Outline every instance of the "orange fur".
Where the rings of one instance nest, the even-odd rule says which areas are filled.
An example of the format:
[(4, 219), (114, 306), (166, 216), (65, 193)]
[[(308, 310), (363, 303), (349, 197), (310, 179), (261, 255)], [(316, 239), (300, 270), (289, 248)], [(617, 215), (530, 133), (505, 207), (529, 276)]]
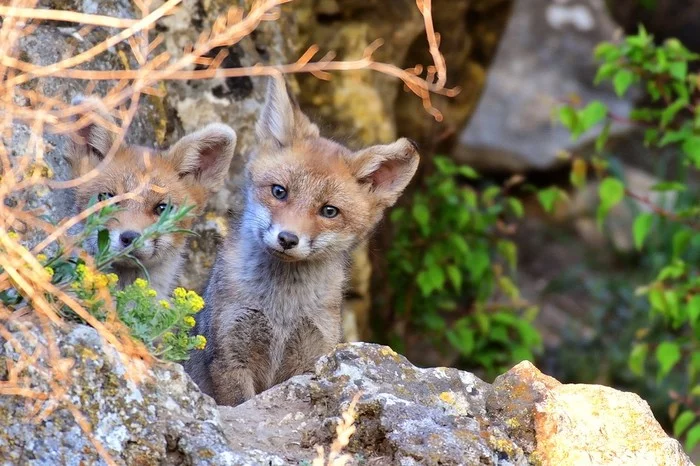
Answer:
[[(168, 151), (158, 151), (142, 147), (124, 145), (115, 149), (111, 157), (113, 138), (104, 128), (93, 124), (87, 126), (74, 135), (66, 158), (70, 164), (75, 177), (84, 176), (97, 169), (99, 174), (78, 185), (75, 190), (77, 208), (86, 209), (90, 199), (98, 196), (107, 197), (128, 194), (134, 196), (118, 202), (119, 210), (105, 225), (110, 234), (110, 248), (114, 253), (128, 246), (128, 236), (139, 236), (150, 226), (157, 222), (163, 205), (169, 205), (174, 209), (187, 205), (194, 206), (194, 214), (201, 214), (211, 194), (223, 184), (232, 158), (236, 140), (235, 132), (226, 126), (215, 123), (183, 138)], [(145, 240), (143, 245), (132, 252), (148, 271), (151, 284), (161, 296), (169, 294), (182, 265), (182, 256), (188, 239), (185, 232), (173, 232)], [(140, 276), (141, 267), (131, 258), (122, 258), (114, 262), (114, 267), (122, 287)], [(189, 215), (180, 220), (177, 227), (190, 230), (196, 217)], [(101, 118), (110, 119), (97, 100), (92, 100), (95, 110), (102, 113)], [(90, 249), (95, 249), (94, 239), (88, 245)]]

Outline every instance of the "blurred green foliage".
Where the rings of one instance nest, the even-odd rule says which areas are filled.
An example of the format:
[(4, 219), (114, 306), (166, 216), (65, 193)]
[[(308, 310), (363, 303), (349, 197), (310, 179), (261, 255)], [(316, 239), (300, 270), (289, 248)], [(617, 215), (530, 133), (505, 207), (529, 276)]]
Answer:
[(433, 157), (432, 173), (422, 179), (422, 184), (414, 193), (408, 207), (395, 209), (391, 215), (395, 236), (388, 254), (392, 308), (397, 310), (399, 317), (425, 331), (439, 345), (446, 340), (458, 351), (467, 365), (482, 368), (491, 376), (524, 359), (533, 360), (533, 352), (541, 347), (541, 337), (532, 322), (538, 310), (522, 300), (515, 279), (517, 267), (517, 247), (507, 236), (507, 219), (521, 218), (525, 210), (518, 199), (508, 194), (508, 187), (492, 185), (479, 189), (469, 184), (481, 178), (471, 167), (456, 164), (446, 157)]
[[(601, 128), (596, 141), (596, 154), (590, 161), (574, 160), (571, 183), (579, 187), (585, 184), (589, 167), (602, 178), (599, 189), (600, 200), (597, 215), (600, 228), (611, 209), (626, 198), (635, 200), (643, 207), (636, 216), (631, 232), (649, 280), (634, 287), (635, 295), (644, 297), (648, 319), (634, 330), (634, 345), (629, 352), (628, 366), (640, 378), (653, 371), (656, 385), (667, 387), (674, 435), (685, 440), (686, 449), (691, 450), (700, 442), (700, 297), (700, 197), (697, 184), (690, 178), (700, 170), (700, 76), (689, 73), (689, 63), (700, 58), (674, 39), (657, 46), (643, 28), (636, 35), (627, 37), (620, 43), (603, 43), (595, 50), (596, 57), (602, 62), (595, 83), (610, 81), (619, 96), (625, 96), (632, 88), (641, 90), (647, 103), (639, 105), (629, 116), (630, 122), (645, 128), (645, 142), (649, 147), (674, 147), (678, 169), (673, 178), (662, 181), (652, 187), (653, 192), (669, 194), (658, 198), (668, 201), (654, 205), (648, 193), (631, 192), (621, 177), (613, 176), (606, 147), (612, 122), (621, 117), (611, 114), (605, 104), (594, 100), (582, 108), (566, 106), (559, 110), (559, 120), (577, 138), (594, 128)], [(679, 371), (685, 376), (675, 380)]]

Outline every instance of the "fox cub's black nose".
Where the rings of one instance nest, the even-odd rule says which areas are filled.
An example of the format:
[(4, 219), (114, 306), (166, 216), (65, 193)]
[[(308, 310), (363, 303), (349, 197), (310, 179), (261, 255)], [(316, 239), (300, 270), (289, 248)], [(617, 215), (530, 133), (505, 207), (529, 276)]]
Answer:
[(120, 234), (120, 241), (122, 245), (122, 246), (126, 247), (131, 245), (140, 235), (140, 234), (134, 231), (125, 231)]
[(299, 240), (298, 236), (290, 232), (283, 231), (278, 234), (278, 241), (284, 250), (291, 249), (298, 245)]

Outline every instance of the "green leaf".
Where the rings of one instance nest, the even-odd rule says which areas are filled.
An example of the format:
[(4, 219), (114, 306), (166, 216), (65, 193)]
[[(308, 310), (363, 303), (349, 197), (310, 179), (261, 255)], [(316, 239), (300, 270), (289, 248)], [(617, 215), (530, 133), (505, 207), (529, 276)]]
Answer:
[(688, 156), (691, 161), (695, 164), (696, 168), (700, 168), (700, 136), (694, 136), (687, 138), (682, 147), (683, 152)]
[(684, 184), (679, 182), (674, 182), (663, 182), (655, 184), (651, 188), (652, 191), (660, 192), (677, 191), (686, 191), (688, 187)]
[(500, 240), (497, 244), (497, 248), (499, 252), (507, 262), (510, 267), (514, 272), (517, 267), (517, 247), (515, 243), (511, 241), (505, 240)]
[(615, 44), (607, 42), (603, 42), (596, 46), (594, 53), (594, 57), (598, 60), (603, 59), (607, 61), (615, 60), (621, 56), (621, 52), (618, 46)]
[(691, 428), (688, 432), (686, 438), (685, 447), (686, 451), (692, 451), (695, 447), (700, 441), (700, 423)]
[(470, 253), (470, 248), (465, 238), (458, 234), (454, 233), (449, 236), (450, 243), (456, 248), (458, 252), (465, 256)]
[(98, 241), (98, 251), (100, 256), (106, 255), (109, 251), (110, 243), (110, 235), (108, 230), (104, 229), (99, 230), (97, 239)]
[(601, 201), (601, 203), (598, 209), (597, 217), (599, 228), (602, 227), (603, 220), (610, 210), (622, 200), (624, 196), (624, 185), (620, 180), (610, 177), (606, 177), (601, 183), (599, 187), (599, 194)]
[(665, 341), (659, 344), (656, 351), (656, 358), (659, 364), (658, 377), (659, 380), (663, 379), (680, 360), (681, 358), (681, 353), (679, 345), (674, 342)]
[(412, 209), (412, 215), (415, 220), (418, 224), (421, 229), (423, 236), (427, 237), (430, 232), (430, 212), (427, 206), (419, 203), (414, 205)]
[(521, 218), (523, 217), (524, 213), (524, 208), (522, 203), (519, 199), (511, 197), (512, 198), (508, 198), (508, 202), (511, 209), (511, 210), (516, 217)]
[(460, 319), (455, 324), (451, 330), (447, 332), (447, 337), (449, 342), (464, 355), (467, 356), (471, 355), (475, 348), (475, 331), (470, 327), (469, 322), (465, 319)]
[(603, 129), (596, 139), (595, 146), (596, 152), (598, 153), (602, 152), (609, 138), (611, 127), (611, 122), (607, 121), (604, 126)]
[(452, 284), (456, 291), (460, 291), (462, 286), (462, 274), (458, 267), (454, 265), (449, 265), (447, 268), (447, 273), (450, 280)]
[(433, 289), (438, 290), (443, 288), (446, 280), (445, 274), (443, 270), (440, 266), (436, 265), (431, 265), (427, 271), (431, 281), (432, 281)]
[(688, 71), (688, 67), (687, 62), (674, 62), (669, 65), (669, 71), (672, 76), (677, 79), (681, 80), (685, 80), (687, 76)]
[(613, 80), (614, 89), (618, 97), (622, 97), (633, 83), (637, 77), (630, 71), (625, 69), (621, 69), (615, 73)]
[(559, 109), (559, 119), (563, 126), (565, 126), (568, 130), (575, 133), (579, 125), (577, 111), (576, 113), (575, 109), (569, 106), (564, 106)]
[(513, 281), (509, 277), (505, 276), (498, 277), (498, 282), (499, 286), (504, 293), (511, 299), (515, 300), (520, 298), (520, 292), (518, 288)]
[(673, 434), (675, 438), (680, 438), (683, 434), (693, 422), (697, 416), (691, 411), (683, 411), (675, 420), (673, 424)]
[(681, 99), (683, 98), (677, 100), (662, 111), (661, 116), (660, 122), (662, 127), (666, 127), (670, 123), (671, 123), (680, 110), (682, 110), (688, 103), (687, 99)]
[(391, 212), (390, 216), (390, 220), (392, 223), (396, 223), (400, 221), (403, 217), (405, 214), (405, 209), (403, 208), (396, 208)]
[(635, 344), (630, 353), (629, 360), (629, 369), (636, 375), (641, 377), (644, 373), (644, 367), (648, 352), (648, 344)]
[(458, 169), (458, 173), (463, 176), (467, 178), (474, 179), (478, 179), (480, 176), (474, 169), (469, 166), (465, 165), (461, 165)]
[(487, 251), (483, 249), (478, 249), (469, 254), (469, 259), (466, 264), (469, 270), (471, 276), (474, 281), (481, 279), (485, 272), (489, 269), (491, 262), (489, 255)]
[(594, 79), (594, 84), (598, 85), (601, 81), (611, 78), (619, 68), (619, 65), (615, 63), (603, 63), (599, 68)]
[(687, 307), (687, 313), (691, 326), (695, 327), (700, 317), (700, 295), (694, 295), (689, 301)]
[(666, 131), (662, 138), (659, 142), (659, 146), (662, 147), (672, 143), (677, 143), (686, 139), (689, 135), (689, 129), (685, 128), (679, 131)]
[(641, 250), (643, 246), (645, 240), (648, 235), (652, 225), (654, 217), (651, 213), (643, 213), (636, 217), (633, 226), (633, 234), (635, 246), (638, 250)]
[(582, 127), (582, 131), (585, 131), (591, 128), (603, 120), (606, 116), (608, 111), (607, 106), (599, 101), (593, 101), (584, 108), (579, 114), (579, 119)]
[(439, 157), (434, 157), (433, 161), (436, 167), (440, 173), (447, 175), (451, 175), (456, 174), (457, 168), (454, 162), (450, 159), (446, 157), (438, 156)]
[(432, 279), (427, 271), (420, 271), (416, 278), (416, 282), (418, 285), (423, 296), (426, 297), (430, 295), (434, 289)]
[(551, 213), (553, 210), (556, 202), (560, 197), (561, 194), (559, 188), (553, 186), (539, 191), (537, 194), (537, 197), (540, 203), (546, 212)]
[(687, 229), (683, 229), (676, 232), (673, 236), (672, 242), (673, 248), (673, 257), (678, 258), (683, 255), (686, 251), (690, 243), (694, 236), (692, 232)]

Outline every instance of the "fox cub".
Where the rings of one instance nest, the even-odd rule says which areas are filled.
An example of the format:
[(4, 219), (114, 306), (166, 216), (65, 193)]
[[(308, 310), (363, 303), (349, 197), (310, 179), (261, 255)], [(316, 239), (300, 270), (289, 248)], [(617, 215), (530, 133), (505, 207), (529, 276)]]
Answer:
[(355, 152), (319, 135), (319, 130), (291, 100), (283, 78), (270, 79), (267, 102), (257, 125), (258, 145), (246, 168), (245, 208), (219, 252), (205, 292), (205, 309), (197, 315), (196, 333), (203, 334), (209, 342), (205, 350), (195, 352), (184, 367), (203, 391), (213, 396), (219, 404), (236, 405), (291, 377), (311, 370), (316, 360), (341, 341), (341, 306), (350, 252), (377, 224), (386, 208), (394, 204), (415, 173), (420, 159), (415, 144), (405, 139)]
[[(211, 124), (200, 130), (181, 139), (169, 150), (162, 152), (141, 147), (121, 145), (110, 159), (106, 158), (114, 142), (114, 136), (100, 124), (92, 123), (72, 135), (66, 158), (71, 167), (74, 177), (86, 177), (76, 188), (77, 207), (82, 210), (86, 208), (92, 197), (102, 200), (124, 193), (132, 193), (136, 196), (119, 202), (120, 209), (107, 225), (111, 251), (116, 252), (132, 245), (147, 227), (155, 223), (169, 205), (176, 208), (184, 204), (195, 205), (195, 213), (201, 213), (210, 195), (221, 187), (227, 175), (236, 144), (236, 132), (222, 124)], [(146, 239), (143, 244), (132, 252), (148, 272), (151, 285), (162, 298), (169, 295), (183, 264), (183, 254), (187, 240), (186, 233), (177, 232)], [(137, 263), (129, 258), (122, 258), (112, 265), (119, 278), (119, 287), (129, 284), (144, 273)], [(115, 123), (98, 99), (78, 97), (72, 103), (89, 101), (95, 113), (108, 123)], [(187, 215), (178, 225), (182, 230), (190, 228), (194, 219)], [(88, 248), (96, 252), (97, 238), (88, 238)]]

